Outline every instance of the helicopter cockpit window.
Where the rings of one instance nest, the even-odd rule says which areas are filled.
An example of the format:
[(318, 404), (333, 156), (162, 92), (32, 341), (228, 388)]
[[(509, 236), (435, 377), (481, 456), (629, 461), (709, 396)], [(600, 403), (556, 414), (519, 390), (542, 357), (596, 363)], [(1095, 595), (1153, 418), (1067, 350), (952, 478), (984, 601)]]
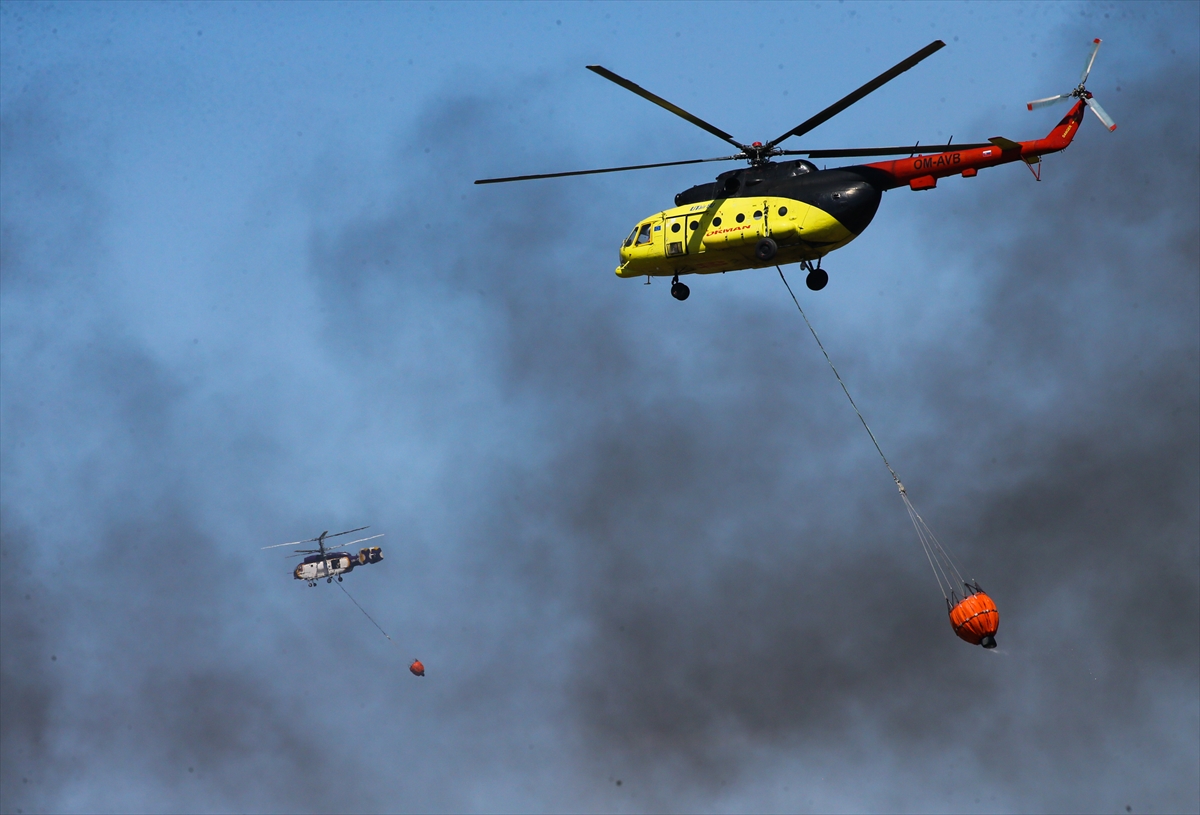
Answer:
[(642, 226), (637, 237), (637, 243), (640, 245), (649, 243), (651, 239), (650, 233), (651, 229), (651, 224), (647, 223)]
[(635, 226), (627, 238), (624, 242), (624, 246), (627, 247), (631, 246), (633, 243), (638, 230), (638, 226)]

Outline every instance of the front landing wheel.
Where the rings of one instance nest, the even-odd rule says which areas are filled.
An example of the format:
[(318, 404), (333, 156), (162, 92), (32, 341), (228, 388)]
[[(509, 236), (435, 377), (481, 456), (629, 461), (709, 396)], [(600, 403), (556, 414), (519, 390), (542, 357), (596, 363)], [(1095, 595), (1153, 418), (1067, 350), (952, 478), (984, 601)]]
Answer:
[(823, 270), (818, 268), (810, 271), (806, 278), (806, 284), (809, 289), (813, 291), (818, 291), (824, 288), (828, 282), (828, 274)]

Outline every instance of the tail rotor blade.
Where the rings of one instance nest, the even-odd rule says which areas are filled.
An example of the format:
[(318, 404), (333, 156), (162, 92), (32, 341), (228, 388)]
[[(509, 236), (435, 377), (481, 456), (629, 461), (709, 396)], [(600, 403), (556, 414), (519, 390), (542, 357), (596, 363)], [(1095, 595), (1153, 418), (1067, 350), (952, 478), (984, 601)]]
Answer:
[(1110, 132), (1115, 130), (1117, 125), (1094, 98), (1090, 97), (1084, 99), (1086, 103)]
[(1070, 94), (1062, 94), (1037, 100), (1027, 103), (1027, 109), (1031, 111), (1052, 105), (1064, 100), (1071, 98)]
[(1091, 70), (1099, 47), (1102, 41), (1097, 37), (1094, 42), (1085, 67), (1081, 76), (1080, 84), (1084, 84), (1089, 76)]

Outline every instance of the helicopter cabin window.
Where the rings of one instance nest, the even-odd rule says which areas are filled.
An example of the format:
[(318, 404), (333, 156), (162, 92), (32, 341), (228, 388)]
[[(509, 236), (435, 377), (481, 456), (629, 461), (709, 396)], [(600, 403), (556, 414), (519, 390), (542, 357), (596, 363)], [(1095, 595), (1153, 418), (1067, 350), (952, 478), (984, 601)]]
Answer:
[(787, 206), (783, 206), (778, 208), (778, 214), (781, 216), (786, 216), (788, 211)]
[(712, 222), (712, 226), (718, 227), (722, 224), (722, 220), (719, 216), (713, 218)]
[(740, 213), (736, 216), (736, 220), (739, 224), (740, 223), (744, 222), (746, 216), (742, 213)]
[(681, 225), (677, 222), (673, 224), (672, 223), (671, 230), (673, 232), (679, 232), (681, 228)]
[(691, 221), (689, 225), (689, 230), (694, 230), (698, 228), (698, 222), (696, 221)]
[(651, 228), (651, 224), (647, 223), (647, 224), (642, 225), (636, 241), (640, 245), (649, 243), (651, 238), (650, 234)]
[(762, 211), (755, 211), (753, 215), (754, 219), (761, 219), (763, 214)]

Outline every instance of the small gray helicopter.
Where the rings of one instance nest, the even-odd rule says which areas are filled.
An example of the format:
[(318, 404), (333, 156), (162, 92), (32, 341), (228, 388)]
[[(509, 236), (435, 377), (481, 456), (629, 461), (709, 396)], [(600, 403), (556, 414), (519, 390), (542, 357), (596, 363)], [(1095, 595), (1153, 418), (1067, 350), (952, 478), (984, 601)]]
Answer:
[[(314, 587), (319, 579), (324, 577), (327, 583), (332, 583), (335, 576), (338, 582), (342, 582), (342, 575), (351, 571), (357, 566), (378, 563), (383, 559), (380, 547), (363, 547), (356, 556), (346, 551), (326, 551), (325, 539), (365, 530), (370, 527), (362, 527), (342, 532), (330, 534), (326, 529), (317, 538), (262, 547), (268, 549), (312, 543), (318, 543), (318, 549), (297, 549), (295, 554), (288, 557), (303, 557), (302, 561), (293, 571), (294, 579), (307, 581), (309, 587)], [(348, 542), (345, 547), (382, 537), (383, 533)]]

